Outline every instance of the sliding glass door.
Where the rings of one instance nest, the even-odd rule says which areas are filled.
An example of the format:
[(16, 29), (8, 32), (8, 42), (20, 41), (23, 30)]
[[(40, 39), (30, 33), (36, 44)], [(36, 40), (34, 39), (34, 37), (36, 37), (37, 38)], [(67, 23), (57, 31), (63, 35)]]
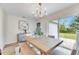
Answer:
[(73, 16), (66, 16), (68, 17), (63, 17), (59, 19), (59, 39), (60, 39), (64, 41), (62, 46), (68, 49), (72, 49), (74, 44), (75, 44), (76, 38), (76, 31), (74, 27), (73, 29), (74, 24), (73, 23), (75, 19), (75, 17)]

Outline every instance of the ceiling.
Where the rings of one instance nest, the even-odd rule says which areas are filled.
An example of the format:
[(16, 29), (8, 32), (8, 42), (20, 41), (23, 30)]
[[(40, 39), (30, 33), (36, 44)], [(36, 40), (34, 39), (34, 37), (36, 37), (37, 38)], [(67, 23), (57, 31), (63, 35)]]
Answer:
[[(37, 3), (0, 3), (0, 7), (2, 7), (6, 12), (6, 13), (17, 16), (23, 17), (24, 16), (25, 17), (36, 18), (33, 13), (37, 7)], [(46, 8), (47, 14), (48, 15), (52, 14), (58, 11), (68, 7), (74, 4), (75, 3), (43, 3), (43, 6)]]

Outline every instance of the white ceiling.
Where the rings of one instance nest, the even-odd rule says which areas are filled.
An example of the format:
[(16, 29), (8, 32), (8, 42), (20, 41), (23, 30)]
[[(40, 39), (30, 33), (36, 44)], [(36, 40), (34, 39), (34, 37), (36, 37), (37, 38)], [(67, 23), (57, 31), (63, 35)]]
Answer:
[[(37, 7), (37, 3), (0, 3), (0, 7), (4, 8), (5, 11), (9, 14), (18, 16), (23, 17), (23, 16), (32, 18), (36, 18), (35, 17), (33, 14), (33, 13)], [(60, 10), (68, 7), (74, 4), (72, 3), (43, 3), (43, 6), (46, 8), (47, 12), (48, 15), (52, 14)]]

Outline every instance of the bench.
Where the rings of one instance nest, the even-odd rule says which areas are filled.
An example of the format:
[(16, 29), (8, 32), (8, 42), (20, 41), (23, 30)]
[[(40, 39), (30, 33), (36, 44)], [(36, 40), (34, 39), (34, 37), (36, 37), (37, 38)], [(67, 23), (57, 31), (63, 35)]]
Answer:
[(26, 44), (25, 43), (21, 45), (21, 54), (24, 55), (36, 55), (36, 53), (31, 49), (33, 48), (31, 48)]

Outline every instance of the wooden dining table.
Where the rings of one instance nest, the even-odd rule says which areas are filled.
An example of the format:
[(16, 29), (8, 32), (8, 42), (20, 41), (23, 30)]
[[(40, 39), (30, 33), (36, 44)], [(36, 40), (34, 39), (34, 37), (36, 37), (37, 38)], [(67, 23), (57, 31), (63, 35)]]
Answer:
[(52, 38), (44, 37), (38, 37), (40, 38), (36, 37), (35, 37), (30, 36), (26, 37), (26, 42), (33, 45), (35, 47), (42, 53), (40, 54), (44, 54), (47, 55), (48, 54), (57, 47), (64, 41), (61, 40)]

